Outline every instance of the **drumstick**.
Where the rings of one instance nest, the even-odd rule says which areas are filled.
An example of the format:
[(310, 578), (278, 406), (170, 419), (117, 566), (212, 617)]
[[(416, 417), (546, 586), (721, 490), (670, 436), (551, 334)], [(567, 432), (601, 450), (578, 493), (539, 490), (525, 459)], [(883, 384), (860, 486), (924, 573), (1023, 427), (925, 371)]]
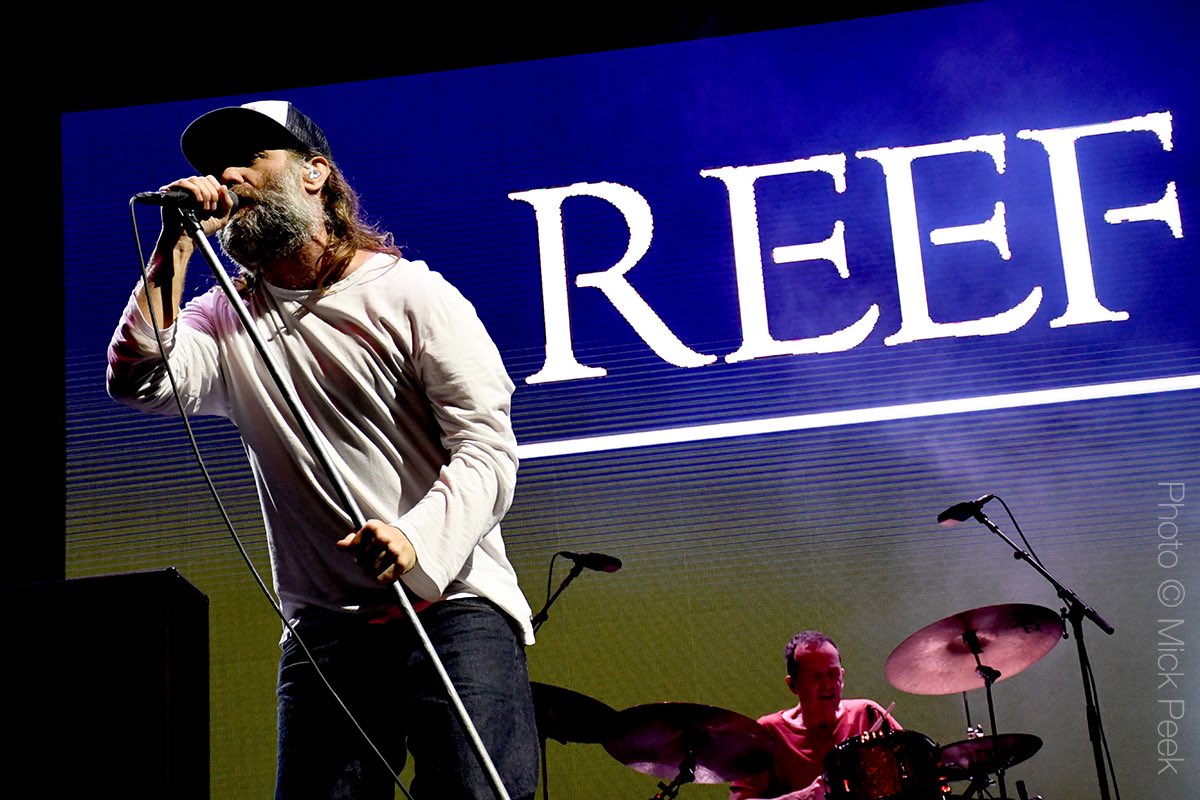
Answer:
[(884, 712), (884, 713), (873, 725), (868, 731), (872, 733), (878, 731), (884, 721), (896, 706), (895, 702), (893, 700)]

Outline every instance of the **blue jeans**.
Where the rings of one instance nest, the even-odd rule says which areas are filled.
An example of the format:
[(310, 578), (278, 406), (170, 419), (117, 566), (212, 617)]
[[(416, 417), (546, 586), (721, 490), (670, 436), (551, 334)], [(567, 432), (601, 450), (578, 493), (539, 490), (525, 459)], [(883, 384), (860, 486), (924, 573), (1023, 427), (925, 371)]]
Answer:
[[(414, 758), (415, 776), (410, 789), (416, 800), (491, 800), (497, 796), (423, 646), (406, 618), (377, 625), (323, 613), (316, 622), (302, 621), (298, 632), (333, 686), (392, 768), (399, 774), (409, 750)], [(471, 598), (437, 602), (419, 616), (511, 799), (533, 798), (537, 787), (539, 745), (523, 646), (507, 616), (486, 600)], [(278, 686), (279, 748), (276, 800), (393, 799), (395, 780), (324, 686), (294, 636), (284, 641)]]

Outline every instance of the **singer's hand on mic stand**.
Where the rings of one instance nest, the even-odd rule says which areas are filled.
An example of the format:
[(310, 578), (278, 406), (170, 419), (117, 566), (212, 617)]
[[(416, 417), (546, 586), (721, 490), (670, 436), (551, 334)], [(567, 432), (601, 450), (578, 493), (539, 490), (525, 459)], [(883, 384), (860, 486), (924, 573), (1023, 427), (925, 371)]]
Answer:
[[(144, 290), (139, 291), (138, 302), (144, 319), (156, 321), (160, 330), (173, 326), (178, 315), (182, 297), (186, 267), (195, 249), (195, 244), (184, 228), (181, 213), (177, 208), (164, 205), (162, 209), (162, 228), (148, 267), (148, 277), (152, 290), (148, 298)], [(185, 178), (172, 182), (160, 191), (177, 190), (190, 193), (195, 201), (195, 209), (205, 236), (209, 236), (222, 228), (228, 221), (237, 203), (229, 189), (221, 185), (214, 176), (209, 175)]]
[[(197, 214), (204, 236), (210, 236), (226, 225), (238, 203), (228, 188), (221, 185), (213, 175), (183, 178), (161, 188), (159, 192), (180, 191), (186, 192), (194, 198), (194, 203), (187, 204)], [(172, 208), (170, 204), (162, 204), (163, 230), (160, 236), (160, 245), (168, 241), (171, 247), (182, 238), (191, 244), (191, 240), (183, 230), (177, 206)]]
[(417, 562), (417, 555), (409, 539), (400, 529), (376, 519), (368, 519), (362, 528), (349, 534), (336, 543), (337, 547), (353, 556), (361, 569), (380, 583), (389, 584), (414, 567)]

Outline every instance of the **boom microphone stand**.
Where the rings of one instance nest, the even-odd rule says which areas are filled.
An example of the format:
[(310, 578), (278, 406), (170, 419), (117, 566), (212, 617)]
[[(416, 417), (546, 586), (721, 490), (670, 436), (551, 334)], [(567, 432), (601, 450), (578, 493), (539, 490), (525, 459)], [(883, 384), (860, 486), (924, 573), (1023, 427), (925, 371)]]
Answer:
[(1067, 604), (1063, 614), (1070, 622), (1076, 643), (1084, 690), (1088, 728), (1091, 741), (1100, 791), (1100, 800), (1109, 800), (1110, 796), (1108, 781), (1102, 750), (1102, 730), (1099, 710), (1092, 688), (1090, 664), (1084, 643), (1082, 621), (1085, 616), (1107, 634), (1112, 635), (1115, 629), (1097, 612), (1085, 603), (1073, 592), (1066, 588), (1041, 565), (1039, 560), (1031, 556), (1029, 552), (1020, 548), (993, 523), (987, 517), (977, 504), (971, 516), (1002, 539), (1013, 551), (1013, 559), (1025, 561), (1055, 587), (1058, 596)]
[(549, 597), (545, 605), (532, 619), (532, 624), (535, 634), (547, 620), (549, 609), (562, 592), (569, 586), (571, 582), (581, 574), (584, 568), (582, 563), (576, 562), (566, 577), (561, 583), (553, 595)]
[[(610, 573), (618, 571), (622, 566), (622, 561), (618, 558), (600, 553), (575, 553), (567, 551), (560, 551), (551, 558), (547, 587), (547, 600), (545, 605), (532, 619), (533, 629), (536, 633), (548, 618), (548, 612), (550, 607), (560, 595), (585, 569)], [(554, 562), (559, 556), (563, 556), (573, 562), (573, 568), (551, 597), (550, 593), (550, 582), (552, 578)]]
[[(317, 434), (311, 421), (271, 357), (260, 334), (236, 290), (220, 263), (194, 213), (182, 208), (180, 214), (185, 229), (207, 261), (210, 269), (253, 342), (289, 408), (309, 443), (313, 454), (329, 477), (340, 500), (356, 528), (361, 528), (366, 521), (340, 475), (334, 468), (325, 443)], [(405, 614), (417, 633), (428, 656), (439, 676), (498, 798), (509, 800), (509, 796), (487, 751), (436, 651), (417, 615), (402, 583), (397, 579), (393, 585)]]

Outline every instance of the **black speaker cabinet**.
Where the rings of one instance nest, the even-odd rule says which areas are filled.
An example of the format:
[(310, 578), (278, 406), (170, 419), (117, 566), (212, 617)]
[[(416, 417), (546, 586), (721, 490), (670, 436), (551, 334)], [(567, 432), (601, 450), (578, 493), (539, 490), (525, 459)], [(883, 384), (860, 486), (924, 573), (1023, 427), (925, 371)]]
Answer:
[(9, 797), (69, 798), (103, 797), (205, 800), (209, 797), (209, 686), (208, 599), (173, 569), (0, 587), (0, 683), (5, 701), (0, 719), (6, 743), (0, 744), (0, 794)]

